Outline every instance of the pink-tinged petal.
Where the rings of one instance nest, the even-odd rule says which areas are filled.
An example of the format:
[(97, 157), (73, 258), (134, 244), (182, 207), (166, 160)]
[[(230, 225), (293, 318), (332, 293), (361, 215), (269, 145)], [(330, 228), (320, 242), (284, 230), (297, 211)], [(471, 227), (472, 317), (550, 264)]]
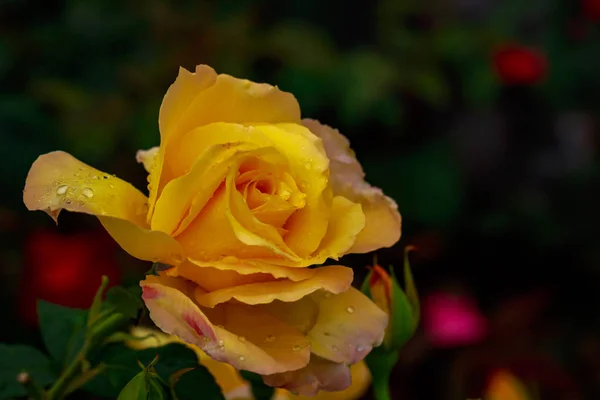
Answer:
[(374, 347), (379, 346), (382, 342), (389, 317), (369, 299), (355, 288), (351, 287), (348, 291), (336, 295), (320, 292), (311, 295), (319, 306), (319, 313), (318, 318), (314, 326), (308, 333), (313, 353), (323, 358), (339, 363), (353, 364), (363, 359)]
[(307, 365), (310, 357), (310, 349), (308, 341), (303, 333), (283, 323), (267, 313), (249, 306), (236, 304), (224, 304), (212, 309), (205, 309), (195, 304), (191, 297), (198, 288), (192, 281), (162, 276), (148, 276), (140, 284), (145, 291), (144, 300), (150, 312), (150, 316), (157, 326), (164, 332), (178, 336), (182, 340), (200, 348), (215, 360), (228, 363), (237, 368), (261, 374), (273, 374), (302, 368)]
[(299, 370), (264, 376), (263, 379), (266, 384), (271, 386), (285, 389), (303, 396), (314, 396), (319, 390), (326, 391), (340, 391), (349, 387), (352, 383), (349, 365), (335, 363), (313, 355), (312, 354), (309, 365)]
[(211, 308), (217, 305), (234, 299), (242, 303), (251, 305), (272, 303), (275, 299), (284, 302), (293, 302), (319, 290), (323, 290), (336, 294), (345, 291), (350, 287), (353, 277), (352, 269), (341, 266), (316, 267), (316, 273), (312, 278), (297, 282), (289, 280), (279, 280), (267, 282), (261, 282), (235, 286), (197, 295), (195, 299), (200, 305)]
[(138, 150), (136, 154), (136, 162), (143, 164), (145, 170), (149, 173), (153, 170), (155, 163), (156, 156), (158, 155), (159, 147), (155, 146), (147, 150)]
[(285, 399), (290, 400), (358, 400), (362, 398), (368, 390), (371, 383), (371, 374), (368, 368), (364, 362), (360, 362), (351, 366), (350, 365), (351, 380), (352, 382), (350, 386), (344, 390), (332, 392), (322, 391), (311, 397), (297, 395), (293, 395), (288, 392), (286, 397), (275, 397), (276, 400), (281, 400)]
[(361, 203), (365, 217), (365, 227), (358, 236), (354, 245), (348, 252), (352, 253), (363, 253), (394, 245), (399, 240), (401, 233), (401, 217), (398, 211), (396, 203), (390, 198), (384, 195), (381, 190), (370, 185), (364, 180), (365, 174), (352, 149), (348, 140), (337, 130), (311, 119), (304, 119), (302, 123), (316, 135), (322, 139), (327, 155), (330, 160), (330, 167), (331, 173), (330, 178), (334, 194), (343, 196), (354, 202)]

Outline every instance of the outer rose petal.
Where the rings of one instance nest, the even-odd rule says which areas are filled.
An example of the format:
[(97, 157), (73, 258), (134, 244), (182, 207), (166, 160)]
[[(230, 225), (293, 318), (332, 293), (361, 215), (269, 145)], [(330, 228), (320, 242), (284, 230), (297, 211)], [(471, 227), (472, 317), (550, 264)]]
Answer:
[(370, 352), (372, 348), (381, 344), (388, 321), (388, 316), (369, 299), (359, 291), (352, 287), (348, 291), (335, 295), (331, 295), (321, 292), (310, 295), (319, 304), (319, 314), (316, 323), (308, 333), (313, 354), (335, 362), (353, 364), (361, 360)]
[(158, 145), (147, 150), (139, 150), (136, 154), (136, 161), (143, 164), (145, 170), (149, 173), (151, 172), (154, 166), (155, 160), (159, 150)]
[(194, 297), (200, 305), (211, 308), (217, 305), (234, 299), (242, 303), (251, 305), (272, 303), (275, 299), (285, 302), (294, 302), (318, 290), (322, 289), (335, 294), (343, 292), (350, 287), (353, 277), (352, 269), (340, 266), (329, 266), (316, 269), (317, 273), (313, 277), (303, 281), (295, 282), (288, 280), (280, 280), (268, 282), (251, 283), (239, 286), (234, 286), (206, 293), (198, 294)]
[(292, 391), (304, 396), (314, 396), (319, 390), (330, 391), (340, 391), (348, 388), (351, 384), (350, 368), (344, 364), (335, 363), (312, 355), (309, 364), (305, 367), (296, 371), (292, 371), (270, 375), (263, 377), (264, 382), (268, 385), (281, 388)]
[(196, 128), (213, 122), (258, 123), (300, 122), (300, 111), (298, 103), (292, 94), (283, 92), (271, 85), (255, 83), (242, 79), (238, 79), (225, 74), (217, 75), (213, 69), (205, 65), (198, 65), (194, 74), (182, 68), (175, 82), (167, 91), (160, 109), (159, 122), (161, 137), (161, 145), (154, 170), (150, 177), (150, 207), (148, 219), (152, 217), (154, 203), (165, 185), (172, 177), (167, 174), (163, 176), (163, 163), (168, 144), (180, 139), (182, 135)]
[(353, 253), (363, 253), (394, 245), (399, 240), (401, 233), (401, 217), (397, 209), (396, 203), (390, 198), (386, 196), (378, 189), (368, 184), (364, 179), (365, 175), (351, 148), (348, 140), (337, 130), (311, 119), (304, 119), (303, 124), (322, 139), (327, 154), (330, 159), (331, 181), (335, 195), (341, 195), (353, 201), (361, 203), (366, 217), (365, 228), (358, 236), (354, 245), (348, 252)]
[(152, 261), (160, 261), (174, 265), (180, 262), (184, 257), (181, 246), (172, 238), (162, 233), (148, 230), (145, 221), (147, 206), (147, 198), (130, 184), (122, 180), (88, 166), (67, 153), (60, 151), (56, 151), (41, 156), (33, 163), (27, 178), (23, 196), (24, 202), (29, 210), (44, 210), (56, 221), (59, 214), (62, 209), (96, 215), (112, 237), (130, 254), (137, 258)]
[(202, 309), (195, 304), (190, 297), (197, 286), (185, 280), (163, 276), (149, 276), (140, 283), (144, 291), (143, 298), (150, 312), (150, 317), (160, 329), (200, 348), (216, 360), (226, 362), (238, 369), (247, 370), (261, 374), (270, 374), (299, 369), (307, 365), (310, 355), (309, 344), (303, 333), (286, 325), (270, 315), (258, 309), (243, 305), (225, 304), (211, 310)]
[[(226, 257), (218, 261), (204, 261), (189, 259), (190, 263), (194, 264), (201, 268), (209, 267), (223, 271), (235, 271), (235, 273), (244, 275), (259, 274), (270, 274), (276, 279), (284, 278), (294, 281), (299, 281), (308, 279), (316, 274), (316, 269), (302, 268), (297, 268), (277, 265), (248, 260), (241, 260), (234, 257)], [(197, 274), (203, 274), (200, 270)]]

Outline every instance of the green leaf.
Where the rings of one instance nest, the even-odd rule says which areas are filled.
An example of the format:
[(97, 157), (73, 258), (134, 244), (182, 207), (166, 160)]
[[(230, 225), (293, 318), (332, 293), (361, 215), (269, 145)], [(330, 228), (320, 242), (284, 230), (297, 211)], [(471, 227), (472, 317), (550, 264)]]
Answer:
[(38, 303), (38, 313), (41, 332), (44, 343), (50, 355), (58, 364), (61, 368), (69, 364), (82, 346), (84, 341), (87, 316), (87, 312), (85, 310), (69, 308), (39, 300)]
[(261, 376), (255, 373), (248, 371), (240, 371), (241, 376), (247, 381), (251, 384), (251, 388), (255, 400), (268, 400), (272, 399), (275, 391), (275, 389), (265, 384)]
[(134, 319), (138, 317), (139, 310), (143, 307), (143, 303), (141, 299), (141, 288), (138, 286), (131, 287), (126, 289), (120, 286), (114, 286), (107, 291), (107, 298), (105, 302), (106, 307), (113, 307), (115, 311), (121, 313), (129, 318)]
[(140, 370), (138, 361), (144, 365), (150, 364), (155, 357), (160, 357), (154, 368), (160, 377), (166, 381), (170, 379), (171, 375), (183, 369), (198, 367), (197, 355), (190, 349), (182, 344), (174, 343), (159, 347), (140, 350), (134, 350), (120, 343), (106, 345), (92, 360), (94, 364), (103, 363), (106, 367), (104, 372), (96, 377), (85, 386), (86, 390), (96, 395), (104, 397), (116, 397), (120, 391)]
[[(224, 400), (224, 397), (219, 386), (210, 372), (203, 366), (199, 365), (195, 369), (179, 371), (172, 375), (171, 382), (171, 393), (174, 400), (194, 400), (198, 398), (198, 393), (202, 393), (202, 400)], [(257, 397), (255, 393), (255, 400), (269, 399), (271, 397)]]
[(22, 372), (27, 372), (36, 384), (43, 387), (48, 385), (56, 380), (56, 375), (52, 367), (51, 361), (43, 354), (38, 350), (32, 347), (23, 345), (9, 345), (0, 343), (0, 399), (6, 399), (24, 396), (26, 395), (26, 390), (21, 384), (17, 382), (17, 376)]
[(146, 385), (146, 375), (145, 371), (142, 371), (131, 379), (119, 394), (117, 400), (146, 400), (148, 395), (148, 391)]
[(390, 273), (392, 281), (391, 290), (391, 312), (390, 321), (391, 329), (389, 330), (390, 338), (385, 340), (388, 350), (395, 352), (401, 349), (404, 344), (412, 337), (416, 329), (417, 325), (416, 319), (413, 310), (412, 306), (407, 296), (399, 285), (392, 268), (390, 268)]
[(409, 259), (408, 254), (409, 256), (410, 251), (414, 250), (414, 246), (408, 246), (405, 248), (404, 263), (404, 276), (405, 290), (406, 296), (411, 306), (414, 320), (415, 330), (420, 320), (420, 303), (417, 290), (412, 276)]

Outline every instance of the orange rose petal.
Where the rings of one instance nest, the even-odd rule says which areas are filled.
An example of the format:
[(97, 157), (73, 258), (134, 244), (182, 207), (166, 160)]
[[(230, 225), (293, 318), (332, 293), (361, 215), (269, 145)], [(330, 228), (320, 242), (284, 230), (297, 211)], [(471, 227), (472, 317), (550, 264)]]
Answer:
[(320, 263), (324, 261), (328, 258), (339, 259), (355, 242), (357, 236), (363, 229), (365, 225), (365, 216), (363, 213), (361, 205), (353, 202), (341, 196), (335, 196), (332, 203), (330, 220), (327, 232), (319, 248), (316, 263)]
[(200, 267), (208, 267), (218, 269), (224, 271), (234, 271), (239, 274), (246, 275), (263, 273), (268, 274), (277, 279), (284, 278), (293, 281), (301, 281), (313, 277), (316, 273), (316, 269), (288, 267), (279, 265), (265, 263), (252, 260), (242, 260), (231, 256), (225, 257), (220, 260), (212, 261), (202, 261), (193, 259), (189, 259), (190, 262)]
[(160, 108), (159, 117), (159, 126), (161, 138), (161, 145), (154, 161), (154, 167), (150, 173), (149, 178), (149, 210), (146, 222), (150, 223), (154, 210), (155, 203), (165, 184), (172, 178), (163, 173), (163, 169), (166, 146), (173, 138), (177, 132), (176, 128), (183, 113), (189, 106), (197, 96), (215, 83), (217, 76), (214, 70), (207, 66), (197, 66), (194, 74), (180, 67), (178, 76), (175, 82), (170, 86), (165, 95)]
[(300, 332), (284, 324), (270, 315), (252, 307), (242, 305), (226, 304), (211, 310), (202, 309), (195, 304), (189, 296), (197, 286), (190, 282), (182, 279), (168, 277), (164, 276), (149, 276), (139, 284), (143, 287), (143, 298), (150, 312), (150, 316), (157, 326), (165, 332), (176, 335), (185, 342), (197, 346), (217, 361), (227, 362), (237, 368), (261, 374), (270, 374), (299, 369), (307, 365), (310, 357), (310, 349), (306, 337)]
[(33, 163), (27, 178), (23, 196), (24, 202), (29, 210), (44, 210), (56, 221), (61, 210), (91, 214), (97, 216), (109, 233), (121, 246), (124, 250), (139, 259), (175, 264), (182, 261), (184, 257), (181, 246), (172, 238), (160, 232), (153, 232), (148, 229), (145, 222), (145, 216), (147, 209), (147, 198), (129, 183), (98, 170), (78, 160), (69, 154), (61, 151), (56, 151), (41, 156)]
[(335, 363), (312, 355), (309, 364), (302, 369), (265, 376), (263, 378), (264, 382), (268, 385), (288, 390), (303, 396), (314, 396), (319, 390), (328, 391), (340, 391), (348, 388), (351, 384), (351, 376), (349, 367), (344, 364)]
[(293, 302), (302, 298), (307, 295), (316, 291), (322, 289), (335, 294), (340, 293), (346, 290), (350, 287), (353, 277), (353, 272), (350, 268), (339, 266), (327, 266), (316, 269), (316, 275), (306, 280), (298, 282), (294, 282), (289, 280), (281, 280), (266, 282), (254, 283), (238, 286), (234, 286), (198, 295), (195, 298), (200, 305), (211, 308), (234, 299), (242, 303), (252, 305), (270, 303), (275, 300), (279, 300), (285, 302)]
[(372, 348), (381, 344), (388, 321), (388, 316), (370, 300), (358, 290), (352, 287), (348, 291), (335, 295), (331, 295), (321, 292), (313, 294), (312, 298), (319, 304), (319, 313), (318, 318), (314, 326), (308, 333), (311, 342), (312, 352), (324, 358), (335, 362), (353, 364), (361, 360), (370, 352)]
[(190, 262), (186, 262), (169, 269), (164, 274), (174, 277), (181, 277), (192, 281), (201, 286), (204, 290), (211, 291), (243, 285), (262, 282), (274, 281), (276, 279), (270, 274), (260, 272), (251, 274), (241, 274), (234, 270), (222, 270), (211, 267), (201, 267)]
[[(152, 229), (162, 231), (175, 236), (188, 226), (210, 199), (221, 184), (240, 151), (255, 147), (251, 144), (214, 145), (204, 151), (198, 158), (188, 173), (169, 182), (164, 188), (160, 197), (157, 201), (151, 223)], [(189, 210), (193, 205), (194, 211)]]
[(331, 200), (330, 193), (326, 192), (328, 177), (329, 160), (327, 158), (320, 139), (313, 134), (308, 129), (296, 124), (278, 124), (269, 126), (263, 125), (255, 126), (273, 142), (273, 146), (288, 158), (292, 174), (296, 179), (299, 189), (306, 194), (306, 204), (304, 208), (296, 212), (288, 221), (285, 227), (289, 232), (284, 240), (293, 251), (303, 257), (307, 257), (317, 249), (326, 232), (329, 215), (328, 210)]
[(311, 119), (303, 119), (303, 125), (309, 128), (312, 132), (323, 140), (323, 144), (330, 160), (331, 179), (334, 195), (341, 195), (354, 202), (358, 202), (362, 205), (365, 216), (365, 227), (358, 236), (355, 243), (349, 251), (351, 253), (363, 253), (394, 245), (399, 240), (401, 233), (401, 217), (397, 209), (396, 203), (390, 198), (384, 195), (382, 191), (368, 184), (364, 179), (365, 175), (360, 164), (357, 160), (348, 140), (337, 130)]

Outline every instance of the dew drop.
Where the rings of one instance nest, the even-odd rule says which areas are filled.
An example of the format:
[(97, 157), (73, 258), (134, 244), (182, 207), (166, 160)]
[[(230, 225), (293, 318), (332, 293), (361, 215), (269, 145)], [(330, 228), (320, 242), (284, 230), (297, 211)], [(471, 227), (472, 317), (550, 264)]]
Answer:
[(293, 347), (293, 351), (296, 352), (298, 352), (302, 350), (302, 347), (298, 345), (294, 345)]
[(210, 342), (210, 338), (207, 336), (203, 336), (202, 340), (206, 343)]
[(358, 347), (357, 345), (357, 350), (358, 352), (362, 352), (364, 349), (364, 347), (359, 345)]
[(338, 352), (339, 350), (339, 348), (337, 346), (333, 345), (332, 347), (332, 351), (334, 352)]
[(65, 204), (70, 205), (71, 204), (71, 200), (70, 199), (66, 199), (64, 200)]
[(94, 180), (95, 180), (99, 179), (97, 175), (94, 175), (90, 178)]
[(218, 344), (220, 345), (218, 346), (224, 346), (224, 341), (223, 340), (219, 340)]
[(354, 313), (355, 311), (354, 307), (350, 306), (348, 307), (347, 307), (346, 311), (350, 314)]
[(246, 360), (245, 359), (245, 357), (243, 356), (239, 356), (239, 360), (242, 361)]
[(64, 195), (67, 191), (69, 187), (68, 185), (62, 185), (58, 187), (56, 191), (57, 195)]
[(239, 336), (238, 339), (239, 341), (244, 342), (246, 341), (246, 338), (243, 336)]
[(94, 193), (92, 189), (88, 187), (87, 187), (83, 189), (82, 192), (83, 195), (88, 198), (92, 198), (94, 195)]
[(275, 341), (276, 337), (273, 335), (268, 335), (265, 339), (266, 342), (271, 342)]

